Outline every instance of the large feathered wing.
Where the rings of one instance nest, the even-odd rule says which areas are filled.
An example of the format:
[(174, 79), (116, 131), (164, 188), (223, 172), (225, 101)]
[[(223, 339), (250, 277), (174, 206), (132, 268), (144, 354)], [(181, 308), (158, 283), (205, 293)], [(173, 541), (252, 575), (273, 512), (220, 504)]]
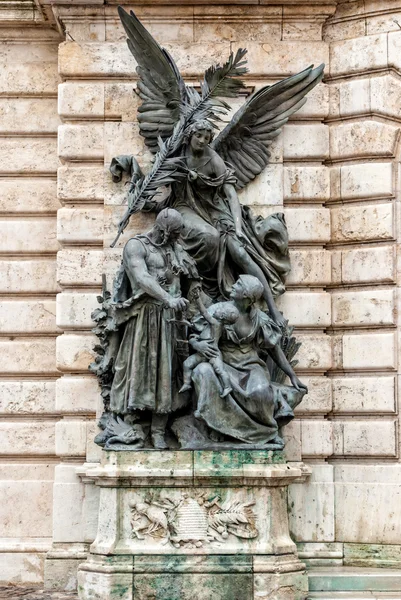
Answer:
[(241, 189), (258, 175), (268, 164), (270, 156), (269, 148), (273, 139), (280, 134), (282, 126), (288, 121), (289, 117), (304, 105), (307, 93), (321, 81), (323, 77), (324, 63), (316, 68), (312, 66), (297, 74), (287, 78), (271, 86), (264, 87), (249, 98), (233, 117), (231, 121), (213, 142), (212, 147), (223, 159), (235, 168), (237, 179), (237, 187)]
[(150, 150), (155, 153), (159, 150), (158, 139), (160, 136), (164, 140), (172, 135), (174, 128), (180, 117), (180, 107), (187, 99), (185, 85), (173, 60), (167, 51), (162, 48), (140, 22), (132, 11), (129, 15), (122, 7), (118, 7), (119, 16), (127, 34), (127, 43), (138, 64), (136, 69), (140, 79), (137, 84), (139, 95), (143, 102), (138, 111), (138, 119), (140, 132)]

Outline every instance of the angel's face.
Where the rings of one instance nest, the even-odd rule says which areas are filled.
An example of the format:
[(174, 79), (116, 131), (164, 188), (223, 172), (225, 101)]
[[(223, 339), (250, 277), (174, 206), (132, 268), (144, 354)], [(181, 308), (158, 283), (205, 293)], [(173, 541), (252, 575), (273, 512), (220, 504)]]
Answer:
[(192, 136), (190, 142), (191, 149), (196, 152), (200, 151), (207, 147), (210, 142), (211, 138), (211, 132), (205, 129), (200, 129), (195, 131)]

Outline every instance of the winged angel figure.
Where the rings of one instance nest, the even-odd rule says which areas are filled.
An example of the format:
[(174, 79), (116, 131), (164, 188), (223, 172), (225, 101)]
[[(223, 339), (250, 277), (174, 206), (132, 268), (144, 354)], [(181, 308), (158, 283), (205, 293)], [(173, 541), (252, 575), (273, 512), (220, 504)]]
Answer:
[[(305, 105), (307, 93), (322, 80), (324, 65), (308, 68), (271, 86), (266, 86), (254, 93), (234, 115), (228, 125), (215, 137), (216, 124), (231, 108), (222, 98), (236, 98), (244, 85), (240, 78), (246, 73), (246, 50), (240, 49), (222, 66), (213, 66), (206, 70), (200, 91), (185, 84), (173, 59), (155, 40), (132, 12), (128, 13), (119, 6), (119, 14), (128, 37), (127, 43), (138, 64), (138, 92), (142, 102), (138, 110), (139, 129), (146, 145), (155, 156), (150, 172), (145, 176), (133, 157), (122, 156), (114, 158), (110, 169), (117, 182), (125, 169), (131, 174), (127, 211), (121, 222), (115, 243), (128, 224), (131, 215), (141, 210), (159, 212), (168, 206), (180, 212), (185, 223), (180, 242), (195, 261), (205, 290), (214, 299), (228, 298), (233, 283), (240, 273), (256, 276), (263, 285), (263, 295), (272, 318), (279, 325), (284, 325), (284, 318), (275, 306), (274, 298), (284, 292), (285, 277), (289, 270), (288, 237), (283, 214), (276, 214), (267, 218), (255, 217), (247, 206), (241, 206), (237, 193), (262, 172), (269, 162), (270, 146), (292, 114)], [(170, 194), (163, 200), (157, 199), (163, 186), (168, 186)]]

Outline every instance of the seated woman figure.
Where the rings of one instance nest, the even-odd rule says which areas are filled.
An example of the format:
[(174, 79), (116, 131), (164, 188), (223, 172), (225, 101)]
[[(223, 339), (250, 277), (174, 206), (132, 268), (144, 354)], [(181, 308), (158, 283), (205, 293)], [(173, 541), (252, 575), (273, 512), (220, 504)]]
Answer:
[[(281, 331), (274, 321), (255, 305), (263, 295), (263, 285), (257, 278), (250, 275), (241, 275), (232, 288), (231, 301), (240, 314), (239, 318), (231, 325), (226, 325), (219, 347), (230, 382), (231, 393), (222, 399), (219, 379), (209, 361), (216, 349), (206, 340), (192, 340), (191, 344), (196, 352), (205, 355), (205, 361), (194, 368), (192, 378), (197, 400), (197, 409), (196, 416), (204, 421), (210, 429), (221, 434), (230, 441), (236, 440), (243, 443), (261, 446), (276, 444), (283, 447), (283, 442), (278, 433), (279, 427), (289, 422), (294, 416), (292, 410), (302, 399), (307, 390), (306, 386), (299, 380), (286, 358), (280, 346)], [(269, 354), (276, 363), (290, 378), (292, 386), (279, 385), (271, 382), (269, 371), (261, 355)]]

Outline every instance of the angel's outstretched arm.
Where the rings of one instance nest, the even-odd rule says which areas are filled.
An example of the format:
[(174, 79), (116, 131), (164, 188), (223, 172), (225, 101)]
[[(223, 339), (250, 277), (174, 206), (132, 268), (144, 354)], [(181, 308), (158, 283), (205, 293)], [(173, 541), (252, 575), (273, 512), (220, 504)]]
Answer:
[(241, 206), (238, 197), (237, 193), (233, 184), (227, 183), (223, 187), (224, 193), (228, 201), (233, 218), (234, 218), (236, 233), (239, 237), (242, 237), (242, 215)]

